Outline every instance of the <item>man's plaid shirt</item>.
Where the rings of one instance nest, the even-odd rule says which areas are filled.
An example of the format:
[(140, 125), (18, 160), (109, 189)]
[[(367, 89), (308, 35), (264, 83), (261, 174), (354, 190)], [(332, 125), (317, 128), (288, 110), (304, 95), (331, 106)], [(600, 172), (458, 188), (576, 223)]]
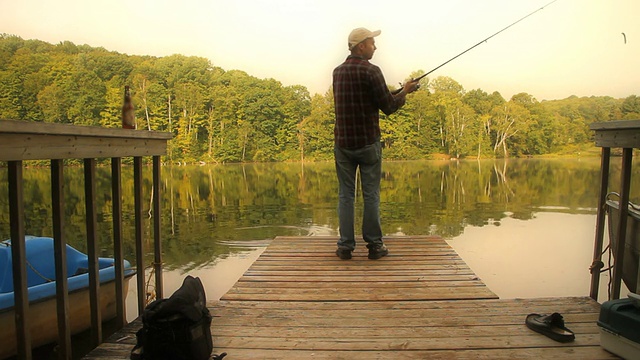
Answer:
[(334, 130), (334, 136), (335, 144), (343, 148), (355, 149), (371, 144), (380, 139), (379, 114), (380, 110), (389, 115), (398, 110), (405, 102), (405, 96), (393, 96), (388, 88), (383, 75), (379, 67), (358, 56), (349, 55), (345, 62), (333, 70), (333, 87), (336, 119)]

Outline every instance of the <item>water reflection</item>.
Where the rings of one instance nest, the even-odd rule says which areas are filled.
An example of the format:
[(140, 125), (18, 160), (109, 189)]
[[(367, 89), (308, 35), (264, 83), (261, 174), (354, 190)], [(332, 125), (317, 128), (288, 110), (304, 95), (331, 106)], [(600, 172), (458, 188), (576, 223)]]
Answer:
[[(599, 183), (599, 158), (586, 159), (535, 159), (468, 161), (408, 161), (384, 163), (381, 193), (381, 211), (383, 230), (386, 234), (432, 234), (447, 237), (476, 272), (488, 265), (498, 274), (496, 258), (513, 259), (512, 266), (524, 267), (534, 274), (537, 264), (525, 265), (524, 258), (531, 259), (551, 253), (568, 253), (567, 260), (586, 252), (589, 263), (593, 240), (594, 219)], [(231, 279), (235, 264), (246, 264), (273, 237), (283, 235), (309, 236), (337, 234), (338, 221), (336, 216), (337, 190), (333, 162), (322, 163), (246, 164), (199, 166), (167, 166), (162, 169), (162, 245), (167, 279), (182, 278), (185, 273), (203, 273), (215, 278), (213, 269), (221, 266), (223, 275)], [(28, 234), (50, 236), (52, 231), (49, 168), (28, 168), (24, 170), (25, 226)], [(83, 175), (81, 168), (69, 167), (65, 169), (65, 216), (64, 233), (68, 242), (81, 250), (86, 250), (85, 235)], [(97, 201), (101, 256), (111, 256), (111, 210), (110, 169), (106, 164), (97, 169)], [(132, 168), (125, 168), (123, 172), (125, 257), (134, 262), (133, 188)], [(0, 196), (0, 238), (9, 238), (8, 196)], [(148, 217), (144, 223), (145, 239), (152, 239), (151, 203), (146, 203), (144, 212)], [(610, 184), (615, 188), (619, 182), (619, 161), (613, 158)], [(631, 197), (633, 202), (640, 202), (639, 174), (634, 174)], [(582, 233), (580, 243), (565, 242), (561, 231)], [(151, 170), (144, 173), (144, 195), (149, 199), (152, 189)], [(0, 169), (0, 194), (7, 194), (6, 169)], [(511, 285), (509, 294), (524, 296), (530, 288)], [(558, 265), (584, 270), (589, 264), (575, 264), (563, 259)], [(517, 249), (528, 253), (525, 257), (508, 251)], [(362, 209), (361, 199), (356, 204), (359, 213)], [(571, 219), (582, 218), (579, 223), (573, 224)], [(563, 270), (551, 276), (569, 274)], [(539, 283), (535, 288), (550, 288)]]
[[(532, 219), (525, 221), (507, 217), (501, 221), (500, 226), (478, 227), (468, 227), (464, 233), (449, 242), (491, 289), (502, 298), (550, 296), (583, 296), (589, 293), (590, 279), (588, 275), (588, 269), (592, 259), (593, 244), (595, 233), (595, 215), (583, 215), (549, 212), (540, 212)], [(557, 282), (557, 278), (576, 279), (571, 282)]]

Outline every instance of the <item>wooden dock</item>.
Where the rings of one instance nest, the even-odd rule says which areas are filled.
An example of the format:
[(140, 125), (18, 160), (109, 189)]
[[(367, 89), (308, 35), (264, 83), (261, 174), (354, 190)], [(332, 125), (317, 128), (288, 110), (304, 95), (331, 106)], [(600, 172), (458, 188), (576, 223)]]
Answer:
[[(499, 300), (484, 284), (446, 242), (439, 237), (411, 236), (384, 239), (391, 254), (379, 260), (369, 260), (361, 239), (351, 261), (341, 260), (335, 255), (336, 237), (277, 237), (228, 293), (210, 306), (213, 315), (212, 330), (215, 353), (227, 352), (227, 360), (244, 359), (509, 359), (532, 358), (582, 359), (618, 359), (599, 346), (599, 332), (596, 324), (600, 305), (588, 297)], [(558, 343), (528, 329), (524, 323), (527, 313), (562, 313), (567, 326), (576, 333), (576, 341), (566, 344)], [(125, 358), (135, 343), (134, 333), (141, 325), (137, 320), (112, 337), (85, 358), (90, 359), (106, 359)]]

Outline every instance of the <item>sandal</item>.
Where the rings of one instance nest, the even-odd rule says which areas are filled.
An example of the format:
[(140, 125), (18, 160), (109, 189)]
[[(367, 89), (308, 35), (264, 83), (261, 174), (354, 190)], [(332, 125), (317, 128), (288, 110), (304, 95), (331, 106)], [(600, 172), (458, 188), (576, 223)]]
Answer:
[(570, 342), (575, 340), (575, 335), (572, 331), (565, 327), (564, 321), (562, 315), (558, 313), (554, 313), (550, 315), (530, 314), (527, 317), (525, 322), (528, 328), (559, 342)]

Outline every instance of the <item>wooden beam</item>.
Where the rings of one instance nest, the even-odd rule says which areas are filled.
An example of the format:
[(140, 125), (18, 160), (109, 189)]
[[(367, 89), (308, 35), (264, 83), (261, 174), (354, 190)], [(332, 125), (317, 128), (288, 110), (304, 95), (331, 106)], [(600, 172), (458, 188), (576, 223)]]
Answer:
[(100, 299), (100, 286), (99, 275), (98, 252), (97, 221), (96, 198), (96, 160), (92, 158), (84, 160), (85, 198), (87, 241), (87, 252), (89, 267), (89, 287), (92, 331), (91, 332), (91, 341), (94, 346), (98, 346), (102, 341), (102, 322), (99, 303)]
[(635, 148), (639, 147), (640, 141), (640, 120), (621, 120), (619, 121), (613, 121), (592, 123), (589, 128), (595, 132), (595, 144), (599, 147)]
[(153, 156), (153, 210), (154, 246), (154, 263), (155, 279), (156, 297), (159, 299), (163, 298), (163, 286), (162, 261), (161, 226), (161, 179), (160, 170), (161, 172), (160, 156)]
[(51, 183), (52, 205), (52, 218), (54, 246), (55, 269), (57, 312), (58, 342), (58, 350), (59, 358), (64, 359), (72, 359), (72, 354), (70, 329), (67, 267), (66, 241), (64, 237), (64, 191), (63, 160), (51, 160)]
[(115, 275), (116, 311), (116, 320), (120, 326), (124, 326), (127, 322), (125, 305), (124, 280), (124, 261), (122, 231), (122, 202), (121, 179), (121, 158), (111, 158), (112, 179), (111, 177), (112, 191), (113, 243), (114, 247)]
[(605, 210), (606, 202), (606, 198), (608, 190), (608, 182), (610, 163), (610, 148), (606, 147), (602, 148), (601, 163), (600, 184), (596, 222), (596, 230), (592, 265), (590, 267), (591, 276), (590, 295), (591, 298), (597, 301), (599, 291), (600, 275), (601, 269), (605, 266), (601, 259), (604, 240)]
[(138, 304), (138, 314), (142, 316), (146, 303), (146, 281), (144, 256), (145, 252), (143, 234), (143, 208), (142, 198), (143, 194), (142, 183), (142, 157), (134, 157), (134, 209), (136, 256), (137, 280)]
[(168, 140), (172, 138), (171, 134), (167, 132), (136, 130), (117, 128), (108, 128), (96, 126), (90, 126), (70, 124), (49, 123), (34, 121), (8, 120), (0, 119), (0, 133), (17, 134), (50, 135), (68, 135), (86, 137), (113, 137), (120, 138), (161, 139)]
[(620, 299), (621, 284), (623, 273), (623, 263), (626, 240), (630, 186), (632, 161), (632, 148), (625, 148), (623, 151), (620, 185), (619, 221), (617, 225), (616, 236), (617, 241), (614, 251), (615, 261), (613, 265), (613, 274), (611, 295), (611, 299)]
[(16, 335), (18, 358), (29, 360), (32, 358), (31, 349), (31, 341), (29, 315), (29, 305), (27, 287), (26, 258), (25, 232), (24, 225), (23, 181), (22, 166), (22, 161), (10, 161), (8, 164), (9, 185), (8, 190), (10, 217), (10, 228), (12, 247), (12, 262)]
[(23, 121), (0, 120), (0, 161), (10, 161), (44, 159), (81, 158), (102, 158), (132, 156), (153, 156), (166, 154), (167, 143), (172, 137), (171, 133), (163, 132), (108, 128)]
[(84, 158), (102, 158), (132, 156), (144, 156), (161, 155), (166, 153), (166, 140), (148, 139), (82, 137), (71, 135), (41, 135), (13, 134), (9, 136), (3, 135), (0, 139), (0, 160), (30, 160), (47, 158), (49, 159)]

